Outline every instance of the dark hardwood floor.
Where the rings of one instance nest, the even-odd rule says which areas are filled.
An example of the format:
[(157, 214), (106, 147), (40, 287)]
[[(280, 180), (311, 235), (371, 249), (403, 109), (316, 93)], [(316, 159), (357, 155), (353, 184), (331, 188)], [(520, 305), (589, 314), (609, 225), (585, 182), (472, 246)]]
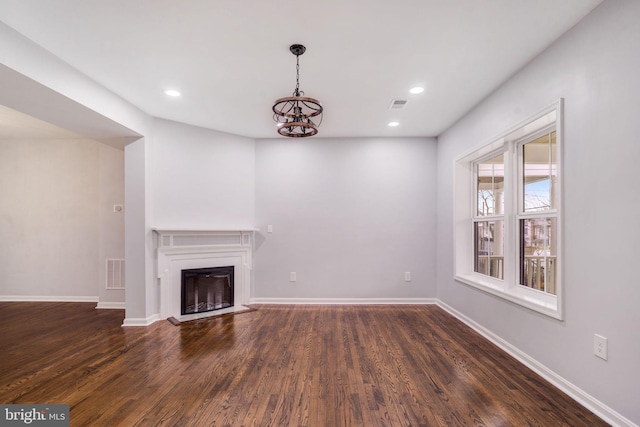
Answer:
[(459, 426), (595, 426), (607, 424), (437, 306), (255, 306), (256, 311), (175, 325), (163, 320), (148, 327), (122, 328), (123, 310), (94, 310), (95, 303), (0, 303), (0, 403), (69, 403), (72, 426)]

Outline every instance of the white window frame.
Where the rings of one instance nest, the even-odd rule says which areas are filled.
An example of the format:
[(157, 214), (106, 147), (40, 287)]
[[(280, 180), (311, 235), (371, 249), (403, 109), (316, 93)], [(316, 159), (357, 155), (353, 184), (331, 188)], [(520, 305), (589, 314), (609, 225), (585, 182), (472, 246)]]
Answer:
[[(475, 190), (479, 179), (478, 172), (478, 165), (497, 156), (502, 155), (504, 156), (504, 161), (503, 178), (507, 176), (508, 162), (508, 157), (505, 151), (505, 146), (503, 146), (479, 157), (472, 162), (473, 180), (474, 188), (472, 192), (474, 194), (472, 218), (472, 226), (480, 222), (488, 222), (503, 221), (504, 228), (506, 225), (506, 215), (508, 211), (506, 204), (502, 214), (495, 214), (495, 206), (493, 214), (489, 215), (479, 215), (478, 196), (477, 192)], [(504, 187), (503, 194), (507, 193), (507, 183), (506, 178), (503, 183)], [(496, 279), (491, 276), (486, 276), (491, 280), (503, 280), (501, 279)], [(506, 247), (503, 247), (504, 256), (506, 256)], [(503, 265), (506, 264), (506, 260), (503, 255)], [(475, 235), (474, 237), (474, 245), (475, 243)]]
[[(478, 289), (551, 317), (562, 320), (564, 311), (563, 260), (563, 223), (562, 218), (563, 190), (562, 163), (563, 143), (563, 99), (559, 100), (519, 123), (489, 142), (471, 150), (455, 160), (454, 167), (454, 279)], [(505, 164), (504, 195), (504, 264), (503, 279), (499, 279), (480, 273), (474, 272), (474, 247), (473, 224), (478, 219), (475, 164), (500, 153), (504, 153)], [(537, 217), (556, 217), (556, 239), (557, 249), (556, 272), (556, 295), (519, 285), (519, 219)], [(555, 210), (523, 214), (520, 205), (523, 192), (519, 178), (522, 159), (522, 147), (536, 136), (552, 129), (556, 130), (556, 158), (558, 198)], [(556, 115), (553, 123), (548, 122)], [(487, 217), (488, 222), (493, 217)]]

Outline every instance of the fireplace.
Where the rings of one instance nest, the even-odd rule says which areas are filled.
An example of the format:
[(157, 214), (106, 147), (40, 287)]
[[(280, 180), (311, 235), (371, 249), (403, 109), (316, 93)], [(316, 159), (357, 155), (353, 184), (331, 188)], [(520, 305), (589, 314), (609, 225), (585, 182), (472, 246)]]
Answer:
[[(159, 281), (160, 312), (158, 318), (163, 319), (173, 318), (181, 322), (200, 319), (223, 314), (236, 313), (249, 310), (252, 271), (253, 240), (255, 229), (203, 230), (169, 229), (156, 229), (154, 231), (157, 237), (157, 276)], [(195, 296), (190, 304), (194, 306), (186, 315), (182, 302), (182, 289), (183, 271), (193, 270), (197, 272), (209, 269), (231, 267), (233, 276), (228, 278), (233, 287), (226, 290), (218, 285), (218, 298), (214, 289), (212, 296), (201, 290), (202, 278), (198, 287), (198, 305), (208, 300), (215, 308), (211, 311), (195, 310)], [(222, 275), (219, 271), (207, 272), (215, 276)]]
[(181, 289), (181, 314), (186, 315), (206, 312), (224, 309), (234, 306), (234, 266), (202, 268), (182, 270)]

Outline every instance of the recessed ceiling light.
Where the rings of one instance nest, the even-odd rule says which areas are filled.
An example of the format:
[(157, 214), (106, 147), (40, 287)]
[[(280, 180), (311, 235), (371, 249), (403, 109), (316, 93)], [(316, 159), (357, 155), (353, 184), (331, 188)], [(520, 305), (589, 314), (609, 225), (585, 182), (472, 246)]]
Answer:
[(389, 127), (394, 127), (399, 126), (399, 122), (395, 121), (393, 121), (389, 123), (388, 124)]
[(424, 88), (422, 87), (412, 87), (409, 92), (412, 94), (419, 94), (423, 92), (424, 90)]
[(174, 89), (168, 89), (163, 92), (168, 96), (174, 97), (178, 97), (181, 96), (181, 93), (178, 91)]

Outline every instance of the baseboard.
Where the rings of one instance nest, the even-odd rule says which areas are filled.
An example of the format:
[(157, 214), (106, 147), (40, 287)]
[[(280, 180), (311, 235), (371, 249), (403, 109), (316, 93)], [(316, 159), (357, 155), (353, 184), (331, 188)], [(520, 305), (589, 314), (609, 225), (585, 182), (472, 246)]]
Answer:
[(0, 301), (3, 302), (98, 302), (98, 296), (35, 296), (13, 295), (0, 295)]
[(445, 303), (437, 299), (437, 305), (467, 325), (545, 379), (579, 403), (607, 422), (614, 426), (639, 427), (633, 422), (582, 390), (519, 349)]
[(125, 309), (126, 307), (126, 303), (124, 302), (98, 302), (96, 309)]
[(297, 304), (301, 305), (305, 304), (314, 305), (377, 305), (426, 304), (436, 304), (438, 299), (430, 298), (250, 298), (250, 304)]
[(125, 327), (148, 326), (160, 320), (160, 314), (155, 314), (145, 318), (125, 318), (121, 327)]

